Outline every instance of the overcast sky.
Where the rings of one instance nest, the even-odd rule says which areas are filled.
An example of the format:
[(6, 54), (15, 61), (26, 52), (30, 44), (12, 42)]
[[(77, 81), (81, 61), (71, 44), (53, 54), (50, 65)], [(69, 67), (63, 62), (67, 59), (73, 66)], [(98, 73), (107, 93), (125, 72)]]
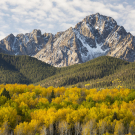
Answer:
[(17, 34), (21, 33), (25, 34), (33, 31), (33, 29), (40, 29), (42, 32), (42, 34), (46, 32), (55, 34), (60, 31), (64, 31), (70, 27), (74, 27), (75, 26), (77, 22), (82, 21), (82, 19), (89, 15), (97, 13), (97, 12), (103, 15), (109, 16), (116, 20), (118, 24), (119, 25), (123, 25), (127, 32), (131, 32), (134, 36), (135, 34), (135, 1), (133, 0), (0, 0), (0, 40), (2, 39), (11, 33), (12, 33), (16, 36)]

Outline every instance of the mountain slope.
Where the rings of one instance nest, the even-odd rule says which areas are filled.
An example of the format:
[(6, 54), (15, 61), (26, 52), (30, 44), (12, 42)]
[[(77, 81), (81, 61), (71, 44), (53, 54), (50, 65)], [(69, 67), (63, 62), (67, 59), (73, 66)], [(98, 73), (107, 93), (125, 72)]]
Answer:
[[(117, 88), (123, 87), (133, 89), (135, 89), (135, 62), (133, 62), (121, 67), (121, 69), (117, 70), (115, 73), (108, 76), (104, 76), (103, 78), (99, 78), (94, 80), (93, 78), (93, 80), (89, 80), (85, 82), (83, 82), (76, 84), (76, 85), (84, 87), (85, 86), (86, 86), (89, 88), (114, 88), (118, 87)], [(87, 84), (91, 84), (89, 85), (87, 86)]]
[(86, 17), (73, 28), (72, 27), (67, 30), (62, 32), (58, 32), (58, 33), (54, 35), (50, 33), (41, 34), (41, 30), (34, 30), (30, 33), (23, 34), (19, 34), (15, 36), (11, 34), (2, 40), (0, 42), (0, 52), (8, 54), (17, 55), (27, 55), (32, 56), (40, 60), (56, 67), (60, 67), (73, 65), (79, 63), (83, 63), (100, 56), (110, 56), (122, 59), (127, 61), (132, 62), (135, 60), (135, 37), (131, 34), (126, 32), (126, 30), (121, 26), (117, 25), (117, 23), (113, 18), (101, 15), (102, 14), (97, 13), (97, 14), (90, 15)]
[[(46, 87), (50, 86), (54, 86), (56, 87), (61, 86), (75, 85), (79, 83), (84, 84), (86, 83), (82, 83), (87, 81), (89, 82), (91, 81), (93, 82), (93, 87), (96, 87), (96, 85), (94, 85), (94, 81), (95, 82), (100, 79), (102, 79), (106, 77), (111, 78), (111, 76), (115, 76), (112, 78), (116, 79), (117, 77), (117, 73), (119, 73), (124, 72), (128, 65), (131, 66), (129, 62), (121, 60), (121, 59), (111, 57), (107, 56), (103, 56), (96, 58), (85, 63), (73, 65), (68, 67), (58, 68), (56, 74), (50, 77), (49, 77), (42, 81), (38, 83), (36, 83), (36, 85), (39, 84)], [(128, 79), (130, 79), (129, 77)]]
[(50, 65), (40, 61), (35, 58), (34, 58), (27, 56), (14, 56), (2, 54), (0, 54), (0, 83), (21, 83), (25, 84), (34, 83), (36, 82), (44, 79), (55, 74), (56, 70), (56, 68), (51, 66)]

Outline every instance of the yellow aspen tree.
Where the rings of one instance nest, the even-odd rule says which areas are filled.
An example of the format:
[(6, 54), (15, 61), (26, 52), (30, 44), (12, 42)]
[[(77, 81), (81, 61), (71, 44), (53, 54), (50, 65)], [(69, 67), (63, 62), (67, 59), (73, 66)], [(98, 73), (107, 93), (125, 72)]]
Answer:
[(102, 134), (106, 133), (107, 128), (107, 124), (106, 121), (105, 121), (101, 119), (101, 121), (100, 119), (98, 125), (99, 135), (104, 135)]
[(135, 120), (134, 120), (130, 122), (129, 128), (129, 132), (133, 135), (135, 134)]
[(43, 125), (40, 135), (49, 135), (47, 133), (47, 129), (45, 125)]
[(74, 125), (75, 129), (75, 135), (79, 135), (81, 132), (82, 128), (80, 122), (76, 122)]
[(8, 99), (4, 96), (0, 96), (0, 106), (5, 104), (5, 103), (7, 100)]
[(82, 126), (82, 135), (90, 135), (88, 134), (89, 130), (89, 126), (85, 124), (83, 125)]
[(22, 123), (18, 125), (17, 125), (15, 129), (14, 130), (14, 134), (17, 135), (24, 135), (23, 132), (23, 124)]
[(124, 135), (124, 126), (122, 122), (120, 121), (116, 121), (116, 123), (114, 131), (114, 135)]
[(5, 121), (3, 124), (1, 129), (0, 130), (0, 135), (9, 135), (10, 127), (8, 123), (8, 121)]
[(38, 132), (39, 128), (39, 124), (40, 124), (38, 120), (30, 120), (32, 121), (28, 124), (29, 128), (29, 129), (28, 133), (34, 135)]
[(58, 125), (58, 130), (60, 134), (61, 135), (68, 135), (69, 126), (67, 122), (63, 120), (64, 121), (60, 121)]
[(49, 103), (48, 99), (44, 98), (39, 98), (38, 103), (40, 102), (44, 104)]
[(22, 123), (21, 123), (15, 127), (14, 132), (15, 135), (27, 135), (29, 131), (29, 127), (28, 122), (24, 122)]
[(17, 123), (17, 111), (11, 107), (10, 106), (8, 107), (4, 107), (0, 108), (0, 124), (3, 124), (3, 122), (8, 121), (8, 124), (12, 127), (10, 128), (14, 128)]
[(50, 135), (53, 135), (54, 133), (54, 129), (53, 124), (50, 124), (49, 127)]
[(82, 134), (85, 135), (85, 134), (88, 135), (95, 135), (97, 132), (97, 128), (95, 119), (91, 119), (91, 120), (86, 123), (86, 124), (82, 126)]
[(133, 135), (135, 134), (131, 134), (130, 132), (127, 134), (125, 135)]
[(63, 100), (63, 96), (61, 94), (60, 97), (57, 97), (52, 99), (52, 103), (60, 104)]

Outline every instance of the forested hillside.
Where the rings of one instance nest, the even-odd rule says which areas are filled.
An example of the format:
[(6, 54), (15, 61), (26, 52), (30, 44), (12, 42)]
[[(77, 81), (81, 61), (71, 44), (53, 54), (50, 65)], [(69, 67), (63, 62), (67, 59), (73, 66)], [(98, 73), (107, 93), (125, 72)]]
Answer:
[(115, 89), (117, 88), (110, 89), (106, 89), (100, 90), (94, 89), (76, 88), (78, 87), (70, 88), (59, 87), (57, 88), (52, 87), (45, 88), (40, 86), (11, 84), (5, 85), (0, 85), (0, 135), (10, 135), (14, 133), (16, 135), (68, 135), (66, 134), (73, 135), (125, 135), (123, 134), (131, 135), (135, 135), (135, 90), (123, 88)]
[(56, 70), (56, 68), (51, 66), (50, 65), (40, 61), (35, 58), (34, 58), (27, 56), (14, 56), (2, 54), (0, 54), (0, 81), (1, 85), (3, 82), (4, 84), (9, 83), (16, 83), (27, 84), (34, 83), (38, 81), (42, 80), (50, 76), (55, 74)]
[(59, 86), (64, 86), (75, 85), (79, 87), (84, 87), (86, 83), (87, 84), (90, 84), (90, 88), (99, 87), (117, 86), (118, 83), (114, 83), (112, 85), (112, 81), (116, 81), (118, 77), (119, 79), (120, 77), (121, 81), (125, 81), (127, 85), (129, 83), (130, 86), (131, 82), (134, 82), (134, 71), (135, 63), (130, 63), (126, 61), (120, 60), (121, 59), (106, 56), (102, 56), (94, 59), (88, 62), (81, 64), (77, 64), (72, 66), (60, 68), (57, 69), (57, 71), (56, 75), (54, 75), (36, 84), (40, 84), (45, 87), (52, 86), (58, 87)]
[(42, 86), (48, 87), (50, 86), (59, 87), (63, 86), (68, 87), (72, 87), (76, 86), (79, 87), (83, 87), (87, 86), (87, 88), (99, 88), (114, 87), (123, 86), (129, 88), (135, 88), (135, 62), (130, 62), (124, 61), (120, 59), (107, 56), (104, 56), (96, 58), (88, 62), (67, 67), (57, 68), (49, 65), (34, 58), (27, 56), (13, 56), (2, 54), (0, 54), (0, 83), (3, 84), (12, 84), (16, 83), (23, 84), (30, 84), (34, 83), (36, 85), (40, 84)]
[[(106, 88), (110, 87), (111, 88), (116, 87), (120, 88), (118, 87), (124, 87), (128, 88), (132, 89), (131, 88), (135, 89), (135, 62), (133, 63), (131, 63), (125, 66), (124, 66), (116, 72), (114, 74), (107, 76), (104, 77), (99, 79), (89, 81), (85, 82), (84, 82), (82, 86), (84, 87), (85, 84), (92, 84), (88, 86), (90, 87), (88, 88)], [(80, 85), (81, 85), (81, 83), (77, 84)]]

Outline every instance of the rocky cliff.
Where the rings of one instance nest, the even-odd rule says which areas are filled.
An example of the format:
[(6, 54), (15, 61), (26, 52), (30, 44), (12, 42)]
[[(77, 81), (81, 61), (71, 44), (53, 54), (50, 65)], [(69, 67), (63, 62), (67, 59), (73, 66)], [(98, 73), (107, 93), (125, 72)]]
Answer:
[(0, 41), (0, 52), (1, 52), (14, 55), (27, 55), (35, 57), (40, 60), (50, 64), (57, 67), (60, 67), (72, 65), (78, 63), (82, 63), (90, 60), (99, 56), (106, 55), (119, 58), (125, 60), (132, 62), (135, 60), (135, 37), (131, 34), (126, 32), (126, 31), (123, 26), (118, 26), (116, 21), (113, 18), (101, 15), (98, 13), (86, 17), (73, 28), (72, 27), (67, 30), (62, 32), (58, 32), (58, 33), (54, 35), (50, 33), (46, 33), (42, 34), (40, 30), (33, 30), (33, 32), (24, 34), (18, 34), (16, 37), (12, 34), (8, 35), (7, 37)]

